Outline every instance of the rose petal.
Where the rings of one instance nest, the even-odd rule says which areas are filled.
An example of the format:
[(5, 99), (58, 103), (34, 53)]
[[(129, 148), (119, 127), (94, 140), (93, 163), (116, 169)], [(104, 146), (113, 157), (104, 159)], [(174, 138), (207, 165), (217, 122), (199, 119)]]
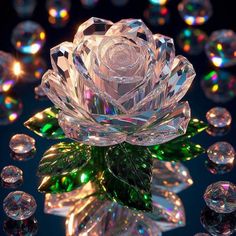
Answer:
[(60, 112), (58, 117), (59, 123), (64, 132), (67, 137), (88, 145), (102, 146), (106, 146), (113, 145), (124, 142), (126, 137), (126, 134), (114, 131), (112, 128), (100, 125), (97, 123), (92, 123), (85, 120), (76, 119), (71, 116), (66, 115), (62, 112)]
[[(124, 83), (121, 81), (115, 81), (111, 80), (111, 81), (103, 79), (103, 77), (96, 74), (94, 70), (98, 65), (94, 62), (94, 58), (96, 59), (97, 55), (94, 55), (97, 51), (98, 44), (101, 42), (101, 38), (99, 37), (90, 36), (82, 43), (75, 49), (73, 55), (76, 68), (82, 79), (91, 90), (98, 95), (104, 100), (112, 104), (122, 113), (127, 113), (127, 108), (122, 105), (119, 99), (122, 99), (125, 95), (133, 97), (132, 91), (136, 92), (135, 88), (139, 88), (138, 87), (139, 82)], [(148, 78), (144, 77), (142, 80), (147, 79), (148, 82)], [(106, 112), (101, 114), (107, 114)]]
[(98, 18), (94, 17), (92, 17), (80, 25), (74, 38), (74, 44), (78, 44), (85, 39), (84, 38), (84, 37), (94, 35), (105, 35), (107, 31), (113, 24), (113, 22), (108, 20)]
[(181, 56), (177, 56), (174, 60), (170, 77), (167, 82), (166, 95), (165, 103), (166, 105), (174, 103), (180, 101), (186, 93), (191, 85), (194, 78), (196, 74), (192, 65), (185, 57)]
[(174, 43), (172, 38), (160, 34), (156, 34), (153, 36), (155, 41), (156, 47), (156, 60), (157, 62), (155, 70), (156, 74), (156, 75), (159, 79), (160, 80), (165, 80), (169, 74), (170, 74), (172, 65), (174, 60), (175, 54), (175, 48)]
[(73, 114), (73, 115), (77, 114), (77, 106), (73, 100), (72, 99), (72, 98), (67, 95), (65, 86), (63, 84), (63, 78), (61, 77), (53, 71), (52, 70), (48, 70), (44, 75), (42, 79), (42, 87), (44, 91), (50, 100), (59, 108), (63, 110), (69, 114)]
[(164, 117), (160, 114), (161, 119), (160, 119), (146, 127), (143, 131), (138, 132), (132, 135), (128, 136), (126, 141), (134, 145), (140, 145), (147, 146), (164, 143), (184, 134), (186, 131), (188, 123), (190, 119), (190, 108), (188, 102), (182, 102), (175, 107), (170, 114)]
[(106, 36), (125, 36), (129, 38), (135, 39), (141, 39), (142, 44), (149, 45), (150, 48), (154, 50), (155, 48), (155, 44), (152, 33), (141, 19), (124, 19), (112, 25), (109, 29), (106, 34)]

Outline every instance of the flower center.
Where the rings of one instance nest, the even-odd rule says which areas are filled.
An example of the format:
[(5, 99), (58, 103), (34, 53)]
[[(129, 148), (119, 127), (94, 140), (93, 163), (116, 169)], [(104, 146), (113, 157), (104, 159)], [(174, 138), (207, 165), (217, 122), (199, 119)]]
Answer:
[(135, 49), (135, 48), (127, 44), (123, 44), (117, 43), (119, 44), (112, 45), (108, 48), (105, 54), (105, 56), (107, 60), (107, 66), (111, 68), (116, 71), (124, 70), (128, 67), (133, 67), (137, 62), (139, 58), (138, 52)]

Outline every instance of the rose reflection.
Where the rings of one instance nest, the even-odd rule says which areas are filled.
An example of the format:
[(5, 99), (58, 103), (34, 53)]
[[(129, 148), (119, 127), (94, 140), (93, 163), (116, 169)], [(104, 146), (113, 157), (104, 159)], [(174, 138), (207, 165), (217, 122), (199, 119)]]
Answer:
[(202, 211), (201, 213), (200, 220), (204, 228), (212, 235), (219, 236), (230, 235), (234, 233), (236, 229), (236, 212), (231, 213), (229, 214), (217, 213), (207, 207), (205, 207)]
[(6, 235), (11, 236), (33, 236), (37, 234), (38, 230), (38, 224), (37, 219), (33, 216), (29, 218), (30, 219), (16, 221), (9, 218), (4, 221), (3, 225), (3, 229)]

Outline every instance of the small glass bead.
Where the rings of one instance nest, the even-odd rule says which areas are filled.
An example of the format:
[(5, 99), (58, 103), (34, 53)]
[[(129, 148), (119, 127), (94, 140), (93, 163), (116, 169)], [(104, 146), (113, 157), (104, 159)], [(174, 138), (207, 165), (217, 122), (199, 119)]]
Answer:
[(13, 0), (13, 6), (15, 10), (20, 17), (28, 17), (32, 15), (35, 9), (37, 2), (36, 0)]
[(45, 43), (46, 38), (46, 34), (44, 30), (38, 23), (31, 21), (25, 21), (20, 23), (14, 28), (14, 29), (12, 33), (11, 41), (16, 50), (20, 51), (21, 53), (30, 54), (34, 54), (38, 53)]
[(7, 125), (16, 121), (22, 113), (23, 106), (22, 101), (18, 98), (14, 96), (7, 94), (1, 94), (0, 92), (0, 125)]
[(231, 124), (232, 119), (231, 115), (228, 110), (222, 107), (214, 107), (207, 112), (206, 117), (209, 124), (215, 127), (219, 127), (220, 128), (228, 126)]
[(2, 169), (1, 174), (1, 180), (3, 187), (8, 188), (16, 188), (20, 186), (23, 182), (23, 172), (20, 168), (10, 165), (12, 166), (6, 166)]
[(217, 164), (229, 164), (234, 162), (235, 156), (235, 151), (233, 147), (230, 143), (226, 142), (216, 142), (216, 143), (210, 146), (207, 151), (208, 156), (211, 161)]
[(230, 213), (236, 211), (236, 185), (230, 182), (226, 181), (219, 181), (208, 186), (204, 194), (204, 199), (208, 207), (214, 211), (218, 213)]
[(190, 55), (196, 55), (200, 54), (203, 50), (206, 42), (207, 42), (207, 37), (206, 33), (199, 29), (195, 29), (187, 28), (183, 30), (182, 30), (178, 36), (177, 41), (180, 48), (186, 53)]
[(27, 135), (23, 134), (17, 134), (13, 136), (10, 141), (9, 146), (14, 153), (19, 154), (25, 154), (30, 152), (35, 149), (35, 140), (31, 137)]
[(170, 19), (170, 14), (169, 10), (166, 6), (154, 5), (150, 4), (145, 10), (143, 14), (144, 14), (144, 17), (149, 24), (155, 26), (160, 26), (164, 25), (168, 23)]
[(205, 75), (202, 80), (201, 83), (202, 88), (207, 98), (217, 103), (225, 103), (231, 100), (235, 97), (236, 93), (236, 76), (228, 71), (222, 70), (212, 70)]
[(19, 67), (20, 65), (11, 54), (1, 51), (0, 52), (0, 93), (3, 92), (7, 92), (12, 89), (17, 82), (19, 73), (21, 73), (15, 69), (20, 69)]
[(179, 12), (181, 16), (188, 25), (201, 25), (205, 23), (212, 15), (212, 6), (210, 0), (183, 0), (179, 3), (178, 8)]
[(222, 29), (224, 30), (218, 30), (213, 32), (210, 36), (205, 48), (205, 51), (209, 59), (215, 67), (227, 67), (236, 65), (236, 59), (235, 55), (236, 47), (236, 35), (234, 31), (226, 29)]
[(4, 211), (8, 217), (14, 220), (23, 220), (27, 219), (33, 215), (35, 213), (37, 206), (36, 202), (33, 196), (31, 196), (31, 195), (21, 191), (17, 191), (9, 193), (3, 202), (3, 207)]

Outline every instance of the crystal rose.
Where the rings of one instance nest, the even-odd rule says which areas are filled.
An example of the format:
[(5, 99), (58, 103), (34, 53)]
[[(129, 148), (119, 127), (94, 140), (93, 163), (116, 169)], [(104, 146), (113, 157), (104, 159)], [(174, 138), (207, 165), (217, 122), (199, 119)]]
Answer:
[(105, 146), (117, 144), (125, 141), (135, 145), (151, 145), (163, 143), (173, 139), (185, 133), (190, 117), (190, 110), (188, 102), (179, 102), (188, 90), (195, 76), (195, 72), (192, 66), (184, 56), (175, 56), (173, 40), (169, 37), (158, 34), (153, 35), (144, 23), (140, 20), (132, 19), (122, 20), (116, 23), (107, 20), (92, 18), (79, 26), (73, 42), (65, 42), (51, 49), (52, 70), (47, 71), (42, 80), (42, 87), (49, 98), (60, 110), (58, 121), (67, 137), (89, 145)]

